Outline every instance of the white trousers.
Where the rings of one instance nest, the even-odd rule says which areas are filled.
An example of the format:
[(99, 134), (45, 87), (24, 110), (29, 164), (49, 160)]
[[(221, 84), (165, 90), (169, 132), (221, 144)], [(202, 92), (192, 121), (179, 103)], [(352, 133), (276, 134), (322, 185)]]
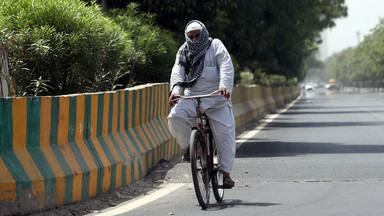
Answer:
[[(204, 103), (202, 106), (202, 111), (208, 116), (212, 132), (215, 139), (218, 151), (220, 168), (224, 171), (230, 173), (233, 167), (236, 149), (235, 124), (234, 118), (231, 106), (226, 104), (218, 108), (204, 108)], [(171, 111), (168, 117), (168, 126), (171, 133), (177, 140), (179, 145), (184, 149), (189, 145), (192, 127), (196, 126), (196, 101), (192, 100), (181, 100)]]

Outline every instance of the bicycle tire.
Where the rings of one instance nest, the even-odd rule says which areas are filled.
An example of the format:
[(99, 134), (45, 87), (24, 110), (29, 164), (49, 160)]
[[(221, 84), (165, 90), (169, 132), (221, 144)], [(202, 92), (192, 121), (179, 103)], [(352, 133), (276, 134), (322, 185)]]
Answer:
[(198, 201), (200, 205), (203, 209), (207, 208), (209, 204), (210, 194), (210, 174), (207, 168), (207, 156), (206, 151), (203, 151), (202, 145), (203, 140), (200, 133), (196, 128), (191, 132), (190, 143), (190, 158), (192, 174), (193, 182), (196, 196)]
[(213, 153), (211, 154), (213, 158), (211, 159), (213, 159), (212, 164), (213, 162), (213, 167), (211, 176), (212, 188), (214, 196), (217, 202), (222, 202), (224, 197), (224, 190), (220, 185), (223, 181), (223, 174), (219, 167), (219, 158), (216, 146), (214, 142), (216, 142), (215, 141), (211, 132), (210, 135), (211, 138), (209, 142), (210, 142), (211, 148)]

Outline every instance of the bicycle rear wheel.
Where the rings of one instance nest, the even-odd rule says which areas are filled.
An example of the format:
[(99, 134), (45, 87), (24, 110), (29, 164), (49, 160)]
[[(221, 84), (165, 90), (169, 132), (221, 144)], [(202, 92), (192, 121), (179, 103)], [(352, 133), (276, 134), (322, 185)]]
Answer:
[(222, 185), (223, 179), (223, 174), (219, 167), (219, 157), (214, 139), (212, 135), (211, 133), (210, 136), (211, 137), (210, 142), (211, 148), (213, 152), (212, 157), (213, 155), (213, 168), (211, 177), (212, 181), (212, 188), (214, 196), (217, 202), (222, 202), (224, 195), (224, 189), (219, 185)]
[(207, 167), (207, 155), (206, 148), (204, 148), (204, 142), (201, 136), (201, 134), (196, 128), (191, 132), (190, 143), (190, 157), (192, 173), (194, 187), (196, 196), (201, 207), (204, 209), (208, 207), (210, 196), (210, 174)]

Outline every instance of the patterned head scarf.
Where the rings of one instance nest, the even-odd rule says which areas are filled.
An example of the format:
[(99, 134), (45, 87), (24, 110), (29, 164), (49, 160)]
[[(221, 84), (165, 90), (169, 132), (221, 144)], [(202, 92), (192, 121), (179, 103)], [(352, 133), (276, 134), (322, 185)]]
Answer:
[[(186, 41), (182, 46), (177, 55), (178, 60), (178, 64), (185, 67), (186, 72), (187, 76), (185, 81), (176, 83), (175, 86), (178, 85), (185, 88), (190, 88), (194, 86), (198, 78), (200, 77), (204, 67), (204, 61), (206, 52), (209, 48), (213, 39), (209, 37), (209, 33), (208, 31), (203, 23), (197, 20), (192, 20), (187, 24), (184, 32)], [(188, 32), (192, 30), (200, 30), (201, 28), (200, 34), (197, 41), (192, 41), (187, 35)]]

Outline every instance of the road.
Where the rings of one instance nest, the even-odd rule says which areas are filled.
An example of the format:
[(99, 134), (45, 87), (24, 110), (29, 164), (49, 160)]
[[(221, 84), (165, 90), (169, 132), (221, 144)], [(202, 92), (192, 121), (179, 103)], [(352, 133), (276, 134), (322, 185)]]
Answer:
[(296, 216), (329, 215), (371, 215), (383, 215), (384, 209), (384, 140), (384, 94), (352, 94), (323, 92), (308, 92), (285, 110), (279, 113), (268, 115), (262, 120), (249, 126), (253, 129), (241, 134), (238, 138), (236, 159), (232, 176), (236, 182), (236, 187), (226, 191), (223, 203), (216, 203), (212, 195), (210, 207), (205, 211), (200, 208), (194, 194), (189, 163), (179, 163), (162, 175), (167, 181), (163, 188), (152, 191), (147, 194), (95, 215), (211, 215), (292, 215)]

